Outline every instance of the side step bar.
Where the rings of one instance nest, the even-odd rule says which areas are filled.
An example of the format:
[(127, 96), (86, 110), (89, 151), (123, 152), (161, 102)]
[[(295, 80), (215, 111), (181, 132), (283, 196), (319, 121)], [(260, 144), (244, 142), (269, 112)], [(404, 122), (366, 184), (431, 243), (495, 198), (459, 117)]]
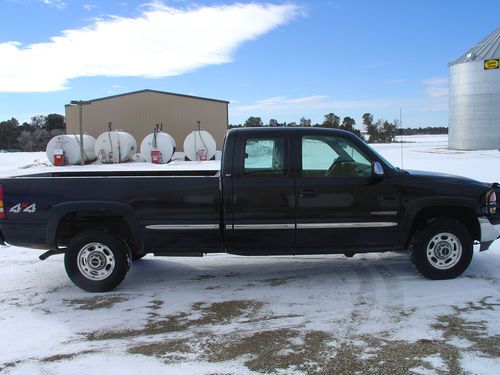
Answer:
[(48, 257), (59, 254), (63, 254), (65, 251), (65, 249), (60, 249), (62, 250), (50, 250), (45, 252), (41, 255), (39, 257), (40, 260), (46, 260)]
[(153, 252), (154, 256), (162, 256), (181, 257), (203, 257), (203, 252), (195, 251), (183, 251), (171, 252), (166, 251), (162, 252)]

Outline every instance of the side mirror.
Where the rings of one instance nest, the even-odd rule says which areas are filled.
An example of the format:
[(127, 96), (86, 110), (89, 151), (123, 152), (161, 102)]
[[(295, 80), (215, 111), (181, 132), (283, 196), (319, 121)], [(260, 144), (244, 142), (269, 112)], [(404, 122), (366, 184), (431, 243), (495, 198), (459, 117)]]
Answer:
[(384, 176), (384, 171), (382, 165), (381, 166), (380, 162), (377, 161), (372, 164), (372, 177), (376, 177), (380, 178)]

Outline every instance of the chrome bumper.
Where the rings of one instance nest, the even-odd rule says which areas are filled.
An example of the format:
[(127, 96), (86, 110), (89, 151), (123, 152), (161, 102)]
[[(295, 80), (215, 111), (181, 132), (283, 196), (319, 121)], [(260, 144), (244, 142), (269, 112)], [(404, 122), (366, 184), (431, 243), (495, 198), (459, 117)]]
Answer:
[(480, 250), (481, 251), (487, 250), (490, 247), (491, 243), (500, 237), (500, 224), (494, 225), (486, 218), (479, 217), (479, 220), (481, 235), (480, 243), (481, 241)]

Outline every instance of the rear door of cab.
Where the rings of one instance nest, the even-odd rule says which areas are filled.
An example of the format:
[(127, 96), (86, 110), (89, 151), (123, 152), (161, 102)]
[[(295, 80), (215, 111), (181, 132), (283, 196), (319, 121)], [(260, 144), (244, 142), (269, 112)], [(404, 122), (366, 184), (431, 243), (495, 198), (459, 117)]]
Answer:
[[(234, 144), (232, 164), (232, 174), (223, 176), (225, 182), (230, 178), (230, 184), (224, 184), (224, 203), (229, 206), (224, 209), (225, 215), (225, 231), (228, 251), (241, 254), (291, 254), (295, 243), (295, 180), (290, 167), (290, 158), (291, 142), (293, 133), (289, 129), (260, 131), (253, 129), (249, 131), (238, 131)], [(232, 192), (227, 187), (231, 186)]]

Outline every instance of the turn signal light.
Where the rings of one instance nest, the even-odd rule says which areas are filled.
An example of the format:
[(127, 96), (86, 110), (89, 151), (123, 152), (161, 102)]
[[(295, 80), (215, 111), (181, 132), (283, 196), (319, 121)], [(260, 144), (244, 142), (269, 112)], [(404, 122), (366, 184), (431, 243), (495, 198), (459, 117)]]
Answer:
[(487, 196), (487, 204), (488, 212), (493, 214), (496, 213), (497, 208), (496, 203), (497, 198), (496, 197), (496, 193), (493, 191), (488, 194)]
[(4, 202), (4, 192), (3, 185), (0, 185), (0, 219), (5, 219)]
[(496, 213), (497, 208), (496, 203), (497, 201), (496, 194), (497, 193), (493, 192), (490, 197), (490, 212), (492, 213)]

